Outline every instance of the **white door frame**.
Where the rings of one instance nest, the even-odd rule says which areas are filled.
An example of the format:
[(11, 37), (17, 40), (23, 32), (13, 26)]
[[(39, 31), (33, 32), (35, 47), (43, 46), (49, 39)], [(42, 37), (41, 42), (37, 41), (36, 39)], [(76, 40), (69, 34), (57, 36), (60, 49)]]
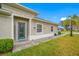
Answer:
[[(28, 24), (27, 26), (27, 22), (28, 21), (24, 20), (15, 19), (15, 33), (16, 41), (24, 41), (28, 39), (27, 34), (28, 33), (27, 31), (28, 29), (27, 28)], [(18, 39), (18, 25), (19, 21), (21, 23), (25, 23), (25, 39)]]

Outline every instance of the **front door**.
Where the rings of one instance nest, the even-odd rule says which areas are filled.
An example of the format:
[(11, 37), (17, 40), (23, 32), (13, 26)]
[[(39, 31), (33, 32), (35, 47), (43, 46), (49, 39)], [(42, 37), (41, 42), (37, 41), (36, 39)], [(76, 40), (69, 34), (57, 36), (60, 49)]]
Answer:
[(18, 40), (24, 40), (25, 38), (25, 23), (19, 22), (18, 23)]

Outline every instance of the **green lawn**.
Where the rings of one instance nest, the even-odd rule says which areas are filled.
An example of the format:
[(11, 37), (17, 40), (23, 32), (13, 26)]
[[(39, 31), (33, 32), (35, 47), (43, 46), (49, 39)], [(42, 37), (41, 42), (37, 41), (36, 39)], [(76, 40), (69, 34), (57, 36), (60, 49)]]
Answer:
[(51, 40), (47, 42), (39, 44), (39, 45), (31, 47), (32, 48), (28, 48), (21, 51), (15, 53), (11, 53), (11, 52), (4, 55), (20, 56), (77, 56), (78, 55), (79, 57), (79, 35), (75, 35), (72, 37), (71, 38), (68, 34), (67, 36), (61, 37), (54, 40)]

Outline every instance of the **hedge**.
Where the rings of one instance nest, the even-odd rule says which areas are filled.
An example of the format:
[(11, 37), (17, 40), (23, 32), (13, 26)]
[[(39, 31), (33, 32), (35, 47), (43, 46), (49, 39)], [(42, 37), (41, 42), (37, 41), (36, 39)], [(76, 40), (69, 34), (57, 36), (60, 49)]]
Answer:
[(0, 39), (0, 53), (4, 53), (10, 51), (12, 51), (13, 47), (13, 40), (11, 39)]

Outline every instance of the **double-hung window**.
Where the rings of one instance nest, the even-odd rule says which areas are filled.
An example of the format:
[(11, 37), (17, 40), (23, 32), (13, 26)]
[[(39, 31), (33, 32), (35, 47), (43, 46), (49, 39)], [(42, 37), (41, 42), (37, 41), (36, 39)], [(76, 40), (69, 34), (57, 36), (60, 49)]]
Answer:
[(41, 24), (37, 24), (37, 32), (42, 32), (42, 25)]

